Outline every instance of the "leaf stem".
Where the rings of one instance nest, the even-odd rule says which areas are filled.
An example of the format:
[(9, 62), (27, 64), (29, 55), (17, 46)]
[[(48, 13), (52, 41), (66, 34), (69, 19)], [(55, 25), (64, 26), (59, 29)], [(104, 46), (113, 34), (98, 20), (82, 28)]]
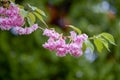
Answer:
[(45, 29), (39, 26), (38, 28), (43, 31), (45, 30)]

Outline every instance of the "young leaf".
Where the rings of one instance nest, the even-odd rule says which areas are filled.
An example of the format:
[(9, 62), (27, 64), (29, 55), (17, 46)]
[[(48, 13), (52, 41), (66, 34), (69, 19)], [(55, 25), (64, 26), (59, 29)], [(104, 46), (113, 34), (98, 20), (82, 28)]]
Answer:
[(40, 20), (47, 26), (47, 25), (43, 19), (41, 15), (36, 12), (33, 12), (39, 19)]
[(81, 34), (81, 30), (76, 27), (72, 25), (66, 25), (71, 28), (80, 34)]
[(9, 1), (15, 2), (15, 0), (11, 0)]
[(101, 52), (103, 48), (103, 44), (99, 38), (95, 38), (97, 39), (94, 39), (94, 43), (98, 51)]
[(110, 51), (109, 47), (108, 42), (107, 40), (103, 38), (99, 38), (100, 40), (108, 51)]
[(86, 46), (86, 48), (89, 48), (92, 54), (94, 50), (94, 47), (92, 43), (88, 40), (87, 40), (84, 42)]
[(85, 41), (82, 45), (82, 51), (84, 52), (86, 50), (86, 46)]
[(45, 11), (39, 10), (41, 9), (36, 8), (36, 11), (40, 14), (44, 16), (45, 16), (47, 15), (43, 12)]
[(27, 21), (30, 27), (31, 26), (33, 25), (33, 24), (30, 18), (28, 17), (27, 16)]
[(112, 35), (108, 33), (103, 33), (99, 35), (103, 36), (106, 40), (107, 39), (111, 44), (115, 45), (115, 41)]
[(29, 13), (28, 16), (30, 19), (32, 23), (33, 24), (34, 24), (36, 20), (35, 16), (31, 13)]
[(27, 17), (28, 16), (28, 12), (23, 9), (20, 9), (20, 13), (23, 17)]
[(29, 4), (27, 4), (28, 7), (34, 11), (36, 10), (36, 7), (32, 6)]
[(17, 4), (18, 7), (22, 9), (24, 9), (24, 6), (20, 5)]

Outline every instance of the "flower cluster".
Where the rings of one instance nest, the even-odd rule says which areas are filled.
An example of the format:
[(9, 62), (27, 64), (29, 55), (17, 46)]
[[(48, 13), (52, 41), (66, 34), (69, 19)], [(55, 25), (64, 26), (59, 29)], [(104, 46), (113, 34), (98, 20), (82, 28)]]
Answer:
[(25, 27), (27, 28), (18, 27), (14, 27), (13, 30), (16, 34), (23, 35), (31, 34), (33, 31), (37, 30), (38, 26), (39, 25), (35, 24), (31, 27)]
[(8, 30), (12, 28), (12, 27), (21, 26), (24, 24), (24, 18), (19, 14), (20, 10), (16, 5), (11, 3), (9, 7), (10, 8), (6, 8), (0, 7), (0, 28), (3, 30)]
[(3, 30), (8, 30), (13, 29), (17, 35), (18, 34), (22, 35), (25, 34), (30, 34), (38, 28), (38, 25), (37, 24), (33, 24), (33, 26), (29, 27), (24, 27), (26, 28), (21, 27), (25, 24), (25, 21), (23, 17), (21, 16), (20, 12), (20, 8), (16, 5), (12, 3), (11, 2), (8, 8), (0, 7), (0, 29)]
[[(61, 34), (57, 33), (54, 29), (42, 29), (44, 30), (43, 35), (47, 36), (49, 37), (48, 41), (44, 44), (43, 43), (43, 47), (48, 49), (52, 51), (56, 51), (56, 55), (62, 57), (69, 53), (71, 55), (77, 57), (82, 55), (83, 54), (82, 47), (83, 42), (89, 37), (85, 34), (77, 35), (78, 34), (73, 31), (70, 32), (70, 36), (66, 36), (66, 37)], [(30, 27), (22, 27), (25, 25), (25, 21), (24, 18), (26, 17), (22, 17), (22, 15), (20, 13), (20, 8), (16, 5), (12, 3), (11, 2), (8, 8), (2, 7), (0, 7), (0, 29), (3, 30), (8, 30), (12, 29), (13, 33), (21, 35), (25, 35), (30, 34), (34, 31), (38, 29), (38, 24), (34, 24)], [(70, 39), (70, 42), (68, 43), (67, 44), (66, 39)]]
[(49, 37), (48, 41), (44, 44), (43, 43), (43, 47), (49, 49), (51, 51), (56, 51), (56, 55), (62, 57), (67, 55), (65, 54), (69, 54), (68, 53), (73, 56), (77, 57), (81, 56), (83, 52), (82, 51), (82, 46), (83, 42), (89, 37), (85, 34), (77, 35), (78, 34), (73, 31), (70, 32), (71, 35), (69, 37), (70, 38), (71, 42), (70, 43), (66, 43), (66, 38), (68, 38), (68, 37), (64, 38), (63, 37), (62, 35), (56, 32), (54, 31), (56, 30), (46, 29), (45, 29), (43, 33), (43, 35), (45, 35)]

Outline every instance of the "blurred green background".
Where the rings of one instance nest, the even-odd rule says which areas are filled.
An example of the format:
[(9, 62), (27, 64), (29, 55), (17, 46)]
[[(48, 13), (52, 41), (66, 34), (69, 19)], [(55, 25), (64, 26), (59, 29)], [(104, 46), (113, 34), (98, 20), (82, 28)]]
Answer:
[[(71, 24), (76, 26), (81, 29), (84, 33), (86, 33), (90, 36), (98, 34), (102, 32), (107, 32), (113, 35), (115, 39), (117, 46), (114, 46), (110, 45), (110, 48), (111, 52), (106, 51), (108, 50), (103, 50), (101, 54), (96, 51), (92, 54), (91, 54), (88, 49), (84, 54), (84, 55), (78, 58), (74, 58), (74, 57), (68, 55), (65, 57), (56, 57), (55, 52), (51, 52), (43, 48), (42, 45), (47, 39), (48, 38), (42, 35), (42, 31), (38, 30), (31, 34), (30, 35), (16, 36), (9, 31), (4, 31), (0, 30), (0, 80), (120, 80), (120, 26), (120, 0), (16, 0), (16, 3), (22, 4), (24, 5), (28, 3), (41, 9), (45, 12), (47, 16), (45, 20), (50, 27), (54, 27), (58, 31), (65, 34), (69, 34), (70, 29), (66, 28), (65, 27), (66, 24)], [(40, 26), (45, 27), (40, 21), (39, 23)]]

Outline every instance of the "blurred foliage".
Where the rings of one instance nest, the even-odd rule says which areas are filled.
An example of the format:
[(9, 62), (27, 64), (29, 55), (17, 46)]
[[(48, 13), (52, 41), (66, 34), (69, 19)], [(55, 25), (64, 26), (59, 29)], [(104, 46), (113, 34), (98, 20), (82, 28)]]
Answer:
[[(52, 17), (49, 10), (47, 9), (50, 7), (56, 9), (55, 11), (58, 11), (58, 14), (60, 10), (61, 12), (66, 14), (64, 16), (61, 14), (64, 19), (69, 20), (70, 24), (72, 24), (79, 27), (82, 31), (86, 33), (90, 36), (101, 33), (102, 32), (108, 32), (112, 34), (114, 36), (117, 46), (114, 46), (110, 45), (110, 52), (109, 52), (105, 50), (100, 53), (96, 52), (96, 51), (92, 54), (86, 51), (86, 53), (82, 56), (78, 58), (75, 58), (68, 55), (67, 56), (62, 58), (58, 57), (56, 57), (55, 52), (51, 52), (43, 48), (42, 44), (48, 39), (42, 35), (42, 31), (38, 30), (32, 34), (30, 35), (18, 36), (14, 35), (10, 32), (0, 30), (0, 80), (120, 80), (120, 75), (119, 77), (120, 69), (120, 18), (120, 0), (71, 0), (71, 3), (69, 0), (16, 0), (16, 4), (17, 3), (25, 5), (27, 3), (28, 3), (41, 9), (46, 12), (47, 16), (46, 21), (47, 21), (49, 26), (56, 28), (59, 32), (63, 32), (67, 34), (68, 34), (70, 29), (65, 30), (67, 31), (61, 30), (61, 25), (57, 24), (49, 23), (49, 21)], [(69, 5), (68, 10), (61, 10), (66, 7), (66, 5)], [(38, 24), (42, 26), (41, 22)], [(70, 2), (70, 4), (66, 4), (69, 3)], [(64, 24), (66, 23), (61, 23)]]

